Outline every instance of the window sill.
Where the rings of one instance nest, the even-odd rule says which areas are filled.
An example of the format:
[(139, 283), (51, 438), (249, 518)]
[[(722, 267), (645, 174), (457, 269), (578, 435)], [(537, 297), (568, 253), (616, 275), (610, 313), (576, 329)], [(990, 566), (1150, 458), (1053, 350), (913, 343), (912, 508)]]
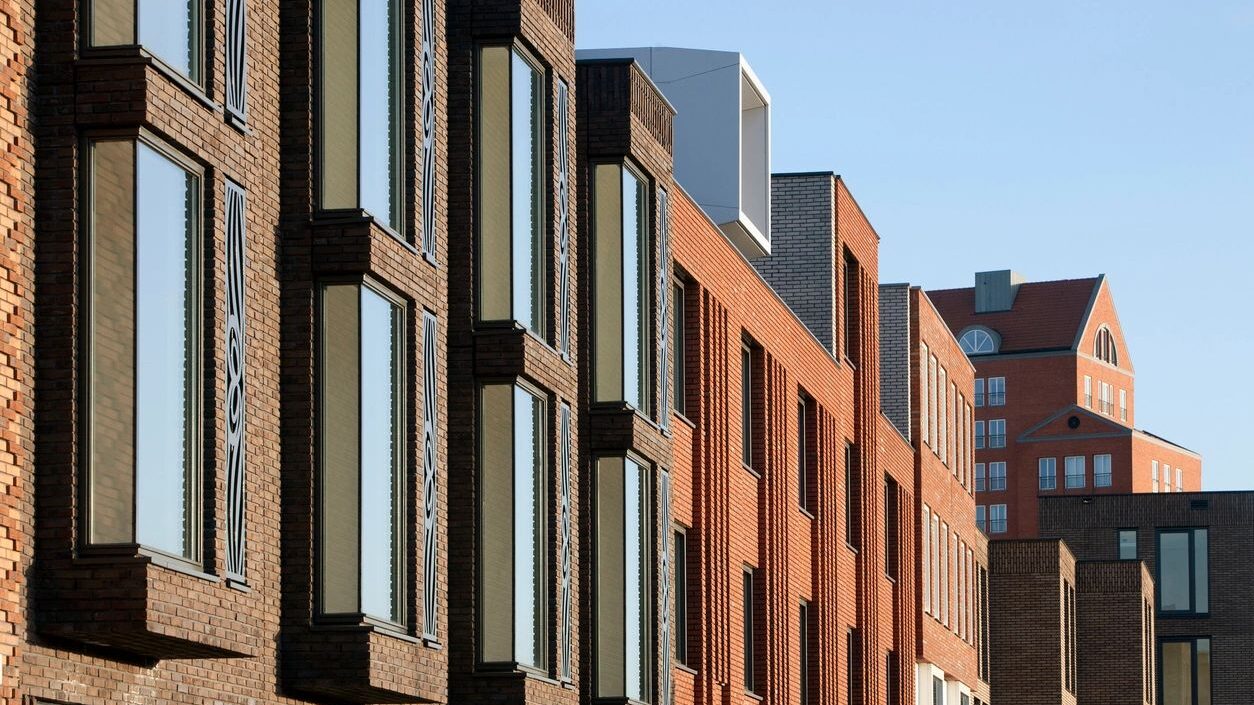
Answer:
[(799, 506), (798, 509), (800, 514), (806, 518), (810, 520), (814, 520), (816, 516), (807, 509), (807, 508)]
[(754, 692), (749, 690), (745, 690), (744, 695), (758, 702), (764, 701), (764, 696), (758, 694)]
[(698, 676), (699, 672), (697, 669), (693, 668), (686, 664), (682, 663), (674, 662), (673, 667), (678, 670), (693, 676)]
[(758, 480), (762, 477), (760, 473), (750, 466), (742, 462), (742, 468), (748, 473)]
[(324, 224), (337, 224), (356, 223), (369, 225), (372, 229), (376, 228), (394, 240), (413, 255), (419, 255), (419, 249), (399, 232), (390, 226), (383, 223), (368, 211), (360, 208), (343, 208), (339, 209), (316, 209), (312, 219), (315, 225)]
[(87, 47), (81, 52), (79, 61), (87, 65), (115, 63), (142, 63), (150, 66), (208, 109), (218, 113), (225, 113), (224, 107), (216, 102), (205, 93), (204, 87), (140, 45), (121, 45), (106, 47)]
[(692, 429), (696, 430), (696, 423), (692, 420), (683, 412), (677, 411), (672, 411), (672, 417)]

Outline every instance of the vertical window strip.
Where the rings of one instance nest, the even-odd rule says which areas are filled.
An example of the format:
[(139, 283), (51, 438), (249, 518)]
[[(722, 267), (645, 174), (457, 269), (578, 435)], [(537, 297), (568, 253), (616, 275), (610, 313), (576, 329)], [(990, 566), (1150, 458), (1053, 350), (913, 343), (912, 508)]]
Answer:
[(421, 56), (421, 80), (422, 102), (421, 108), (422, 130), (422, 251), (426, 259), (434, 264), (436, 260), (437, 246), (435, 193), (436, 189), (436, 93), (435, 38), (436, 21), (434, 0), (423, 0), (422, 33), (420, 50)]
[(557, 181), (555, 189), (558, 223), (557, 227), (559, 320), (558, 325), (558, 346), (564, 360), (571, 363), (570, 344), (570, 280), (569, 183), (569, 119), (568, 115), (569, 87), (565, 81), (558, 79), (556, 105), (558, 126), (556, 158), (558, 162)]
[(661, 536), (664, 537), (661, 558), (661, 588), (658, 603), (659, 625), (659, 642), (661, 646), (661, 682), (656, 705), (671, 705), (671, 661), (673, 650), (671, 646), (671, 632), (672, 572), (673, 568), (672, 555), (672, 542), (665, 539), (671, 527), (671, 479), (668, 471), (662, 470), (660, 474), (660, 515)]
[(227, 0), (226, 5), (226, 110), (241, 123), (246, 121), (247, 114), (246, 21), (246, 0)]
[(226, 451), (226, 570), (228, 576), (242, 582), (245, 575), (245, 533), (244, 510), (246, 497), (245, 484), (245, 430), (246, 426), (245, 391), (245, 232), (246, 224), (245, 191), (238, 185), (227, 179), (226, 184), (226, 333), (226, 407), (225, 411), (227, 444)]
[(664, 432), (669, 433), (671, 424), (671, 396), (668, 387), (670, 365), (671, 305), (669, 225), (669, 194), (664, 188), (659, 193), (659, 206), (658, 237), (659, 241), (658, 284), (659, 309), (662, 319), (659, 327), (658, 362), (657, 366), (661, 408), (659, 414), (660, 425)]
[(424, 475), (424, 604), (423, 637), (432, 640), (438, 639), (437, 604), (438, 599), (437, 578), (438, 553), (437, 540), (438, 500), (438, 461), (437, 450), (438, 392), (437, 383), (438, 323), (434, 314), (425, 310), (423, 327), (424, 383), (423, 395), (424, 405), (424, 441), (423, 445)]
[(560, 519), (561, 541), (560, 551), (561, 573), (560, 604), (562, 623), (559, 680), (569, 681), (573, 678), (572, 669), (573, 631), (571, 622), (573, 598), (572, 573), (572, 504), (571, 484), (572, 462), (572, 431), (571, 406), (563, 402), (560, 413), (560, 439), (558, 471), (560, 475)]

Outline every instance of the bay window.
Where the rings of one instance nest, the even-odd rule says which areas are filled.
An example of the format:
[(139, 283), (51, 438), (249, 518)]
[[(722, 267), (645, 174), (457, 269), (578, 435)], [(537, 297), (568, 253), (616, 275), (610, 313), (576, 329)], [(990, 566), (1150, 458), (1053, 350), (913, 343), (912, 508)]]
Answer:
[(544, 571), (549, 562), (546, 535), (545, 489), (547, 485), (545, 449), (546, 401), (525, 388), (508, 384), (489, 384), (481, 387), (480, 438), (481, 505), (480, 568), (482, 579), (480, 600), (481, 658), (484, 662), (545, 669), (546, 597)]
[(485, 321), (514, 321), (543, 336), (545, 331), (546, 278), (548, 250), (545, 238), (546, 150), (545, 129), (546, 121), (544, 71), (520, 49), (508, 46), (487, 46), (480, 48), (478, 84), (478, 283), (479, 319)]
[(86, 339), (87, 543), (101, 545), (138, 545), (196, 564), (201, 560), (201, 368), (201, 172), (191, 164), (143, 136), (138, 139), (112, 139), (91, 141), (86, 152), (87, 204), (85, 256)]
[(203, 0), (89, 0), (85, 5), (87, 9), (87, 44), (91, 47), (124, 46), (140, 45), (166, 65), (198, 84), (203, 81)]
[(595, 401), (623, 401), (648, 415), (652, 410), (651, 353), (653, 349), (651, 292), (652, 268), (648, 184), (629, 167), (619, 164), (600, 164), (595, 167), (594, 186), (594, 337)]
[(651, 531), (651, 487), (648, 466), (628, 457), (604, 457), (596, 462), (596, 557), (595, 561), (597, 698), (623, 698), (640, 702), (648, 702), (651, 682), (652, 624), (651, 575), (656, 556)]
[(399, 626), (406, 621), (404, 559), (409, 553), (405, 517), (404, 388), (404, 308), (391, 297), (364, 283), (329, 283), (321, 287), (319, 537), (320, 610), (323, 614), (356, 616)]
[(379, 223), (397, 232), (403, 232), (403, 154), (405, 141), (400, 120), (404, 109), (404, 79), (400, 0), (357, 2), (350, 0), (321, 0), (318, 40), (320, 67), (318, 72), (319, 110), (318, 152), (320, 160), (319, 207), (325, 210), (356, 209), (366, 212)]

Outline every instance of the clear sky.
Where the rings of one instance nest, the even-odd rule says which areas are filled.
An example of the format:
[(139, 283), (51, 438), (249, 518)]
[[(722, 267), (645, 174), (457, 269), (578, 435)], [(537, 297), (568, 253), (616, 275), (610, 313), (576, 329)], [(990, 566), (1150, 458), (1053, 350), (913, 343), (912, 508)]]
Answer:
[(773, 98), (773, 171), (833, 170), (843, 175), (881, 237), (880, 281), (908, 281), (931, 289), (971, 285), (974, 271), (1013, 268), (1034, 280), (1108, 275), (1136, 369), (1138, 425), (1204, 454), (1205, 489), (1254, 489), (1254, 465), (1246, 434), (1254, 432), (1254, 312), (1246, 297), (1254, 271), (1254, 4), (1248, 0), (1067, 0), (1063, 2), (814, 0), (581, 0), (577, 8), (578, 47), (661, 45), (742, 50)]

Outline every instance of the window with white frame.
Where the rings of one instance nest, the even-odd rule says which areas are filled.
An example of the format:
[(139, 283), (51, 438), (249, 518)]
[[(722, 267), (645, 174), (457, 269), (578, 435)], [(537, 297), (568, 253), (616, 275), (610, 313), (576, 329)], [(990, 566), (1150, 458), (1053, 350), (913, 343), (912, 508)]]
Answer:
[(974, 403), (977, 408), (985, 406), (985, 378), (974, 378)]
[(1038, 459), (1038, 488), (1041, 490), (1054, 490), (1057, 488), (1056, 481), (1056, 458), (1050, 457)]
[(986, 423), (980, 419), (974, 422), (974, 433), (975, 449), (984, 449), (986, 444), (985, 431)]
[(923, 404), (919, 414), (920, 432), (920, 437), (923, 443), (930, 443), (930, 431), (929, 420), (930, 404), (927, 362), (929, 358), (929, 347), (924, 343), (920, 343), (919, 370), (920, 393), (919, 397)]
[(988, 377), (987, 401), (989, 406), (1005, 406), (1006, 402), (1006, 386), (1005, 377)]
[(1084, 403), (1086, 408), (1092, 408), (1092, 380), (1091, 376), (1085, 375), (1084, 378)]
[(1163, 485), (1163, 491), (1169, 493), (1172, 491), (1171, 486), (1171, 467), (1165, 463), (1163, 465), (1162, 479)]
[(1119, 391), (1119, 397), (1120, 419), (1125, 422), (1128, 420), (1127, 405), (1127, 390), (1121, 389)]
[(975, 478), (974, 483), (976, 492), (986, 491), (986, 464), (977, 462), (975, 465)]
[(931, 432), (929, 446), (935, 451), (938, 446), (937, 439), (938, 432), (937, 403), (937, 359), (934, 355), (930, 357), (928, 364), (929, 386), (928, 407), (928, 412), (930, 420), (930, 428)]
[(1081, 488), (1085, 487), (1085, 476), (1086, 472), (1084, 456), (1068, 456), (1065, 460), (1065, 485), (1067, 489)]
[(1151, 460), (1152, 492), (1159, 493), (1159, 460)]
[(1003, 461), (996, 461), (988, 464), (988, 485), (989, 491), (1006, 491), (1007, 463)]
[(938, 554), (941, 576), (942, 596), (941, 594), (940, 621), (944, 624), (948, 624), (950, 620), (950, 595), (951, 589), (949, 564), (950, 546), (950, 534), (948, 524), (942, 520), (940, 528), (941, 545)]
[(944, 367), (938, 367), (938, 404), (939, 438), (938, 454), (944, 463), (948, 463), (947, 449), (948, 445), (948, 400), (947, 392), (948, 388), (947, 373)]
[(977, 505), (975, 508), (975, 522), (980, 531), (988, 533), (988, 529), (986, 523), (986, 507), (983, 505)]
[(1006, 444), (1006, 421), (1002, 418), (988, 421), (988, 442), (987, 444), (989, 448), (1004, 448)]
[(924, 504), (922, 510), (921, 536), (922, 542), (922, 549), (920, 553), (922, 557), (922, 567), (921, 580), (923, 593), (922, 598), (923, 609), (925, 613), (931, 613), (931, 592), (930, 581), (931, 563), (930, 540), (930, 520), (931, 512), (928, 505)]
[(1176, 492), (1183, 492), (1183, 482), (1182, 467), (1175, 467)]
[(989, 506), (989, 518), (990, 534), (1007, 533), (1007, 504), (995, 504)]
[(1094, 466), (1094, 487), (1110, 487), (1112, 484), (1112, 456), (1109, 454), (1099, 454), (1094, 456), (1093, 460)]

